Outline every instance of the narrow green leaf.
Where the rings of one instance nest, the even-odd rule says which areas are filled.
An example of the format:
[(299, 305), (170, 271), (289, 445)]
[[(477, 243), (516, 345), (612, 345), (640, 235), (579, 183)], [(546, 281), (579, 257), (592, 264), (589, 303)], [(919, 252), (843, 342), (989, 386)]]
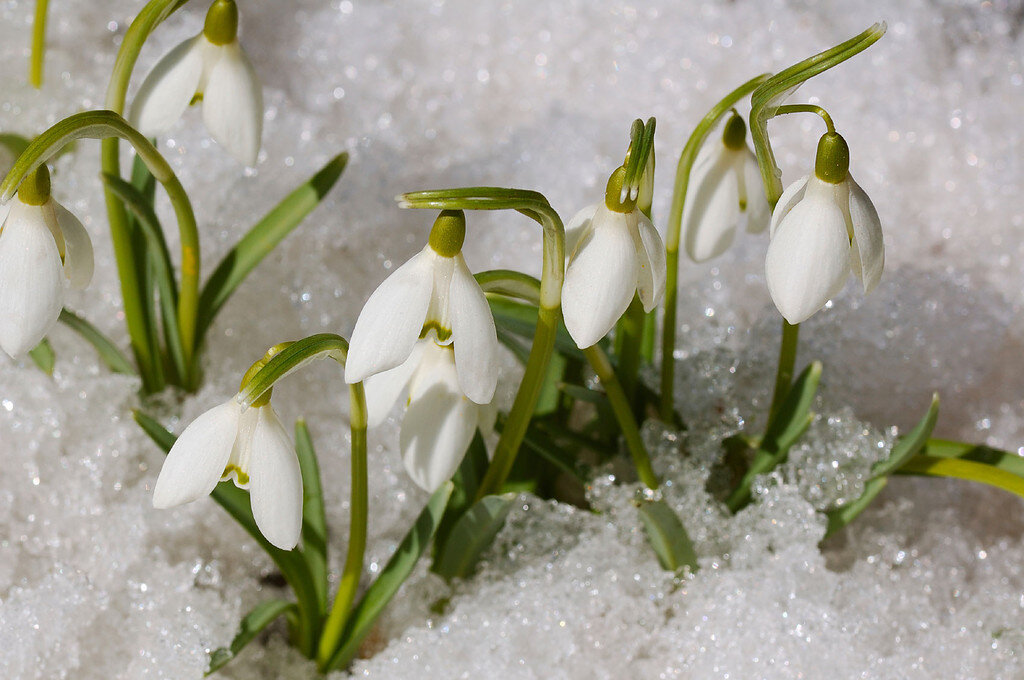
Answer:
[(304, 420), (300, 419), (295, 424), (296, 451), (300, 466), (303, 488), (302, 550), (313, 578), (313, 584), (316, 588), (321, 615), (326, 612), (328, 583), (327, 554), (328, 535), (319, 466), (310, 433)]
[(593, 404), (602, 408), (610, 408), (610, 404), (607, 395), (602, 391), (594, 390), (581, 385), (567, 383), (563, 383), (559, 385), (561, 391), (574, 400), (586, 403)]
[(293, 602), (275, 599), (262, 602), (243, 618), (240, 624), (238, 632), (228, 647), (220, 647), (210, 652), (210, 665), (204, 676), (211, 675), (229, 662), (250, 642), (271, 623), (280, 616), (290, 611), (297, 612), (297, 607)]
[(491, 543), (504, 523), (516, 497), (515, 494), (505, 494), (485, 496), (460, 517), (451, 531), (443, 549), (436, 559), (432, 568), (434, 572), (448, 579), (469, 577), (472, 573), (481, 554)]
[(675, 572), (686, 566), (694, 573), (698, 569), (697, 558), (692, 542), (676, 513), (662, 500), (657, 501), (642, 501), (639, 506), (639, 513), (650, 543), (655, 552), (662, 567), (667, 570)]
[(38, 368), (48, 375), (52, 376), (54, 369), (56, 357), (53, 349), (48, 340), (44, 337), (42, 341), (28, 353), (30, 357)]
[[(265, 539), (256, 524), (252, 514), (248, 493), (228, 482), (220, 482), (211, 494), (212, 498), (249, 534), (272, 559), (296, 595), (301, 630), (303, 635), (302, 648), (312, 652), (319, 618), (319, 606), (318, 595), (305, 554), (300, 550), (285, 551), (274, 546)], [(139, 410), (133, 410), (133, 418), (165, 454), (169, 452), (177, 438), (157, 421)]]
[(867, 480), (863, 494), (852, 502), (830, 510), (826, 513), (828, 520), (826, 532), (824, 538), (828, 538), (849, 524), (866, 509), (878, 494), (883, 490), (887, 483), (889, 477), (883, 476)]
[(552, 356), (548, 364), (543, 384), (533, 414), (538, 417), (549, 415), (557, 411), (561, 399), (560, 386), (565, 377), (565, 373), (568, 362), (562, 354), (555, 352)]
[(14, 133), (0, 133), (0, 145), (7, 149), (15, 158), (21, 155), (29, 146), (31, 142), (28, 138)]
[(347, 152), (336, 156), (307, 181), (292, 192), (247, 232), (237, 244), (224, 256), (203, 288), (199, 304), (197, 327), (197, 345), (222, 306), (250, 272), (289, 234), (316, 208), (344, 171), (349, 157)]
[[(586, 484), (589, 480), (588, 476), (579, 468), (577, 459), (573, 458), (572, 452), (565, 446), (560, 446), (552, 439), (538, 428), (535, 422), (531, 423), (523, 439), (523, 445), (528, 449), (560, 470), (573, 477), (582, 484)], [(594, 450), (607, 453), (602, 447), (596, 446)]]
[(136, 371), (128, 360), (113, 343), (89, 322), (65, 308), (60, 313), (59, 320), (77, 333), (96, 350), (100, 358), (112, 372), (130, 375), (137, 375)]
[(354, 609), (346, 625), (345, 632), (340, 638), (344, 641), (333, 655), (323, 671), (333, 670), (346, 666), (355, 656), (362, 641), (370, 631), (374, 623), (409, 575), (429, 543), (439, 524), (454, 486), (449, 481), (435, 491), (418, 518), (380, 574)]
[(875, 464), (871, 470), (872, 478), (878, 478), (891, 474), (923, 449), (937, 422), (939, 406), (939, 393), (934, 393), (929, 409), (916, 426), (905, 436), (900, 438), (893, 448), (888, 458)]
[(440, 524), (435, 533), (433, 555), (435, 559), (444, 547), (451, 529), (471, 505), (486, 471), (490, 461), (486, 445), (478, 429), (464, 457), (452, 478), (453, 490)]
[(995, 449), (984, 445), (965, 443), (939, 439), (929, 439), (924, 450), (925, 455), (943, 458), (955, 458), (982, 463), (1005, 470), (1024, 478), (1024, 456), (1011, 452)]
[[(536, 329), (538, 312), (537, 307), (496, 295), (488, 295), (488, 301), (497, 326), (515, 335), (532, 339)], [(555, 351), (576, 358), (580, 361), (585, 361), (583, 354), (569, 335), (563, 324), (559, 323), (555, 340)]]
[(957, 458), (944, 458), (925, 455), (918, 455), (902, 466), (895, 474), (906, 475), (935, 476), (953, 478), (982, 483), (1013, 493), (1024, 498), (1024, 478), (1008, 470), (984, 463)]

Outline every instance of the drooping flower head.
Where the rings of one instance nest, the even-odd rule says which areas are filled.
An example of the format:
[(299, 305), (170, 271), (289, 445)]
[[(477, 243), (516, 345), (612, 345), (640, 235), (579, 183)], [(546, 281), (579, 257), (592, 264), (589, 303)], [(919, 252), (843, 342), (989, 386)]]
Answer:
[(455, 473), (478, 428), (487, 433), (493, 426), (495, 411), (488, 405), (478, 404), (465, 395), (459, 384), (453, 346), (437, 344), (432, 337), (417, 342), (406, 361), (397, 367), (368, 377), (365, 382), (368, 422), (371, 428), (384, 422), (393, 405), (403, 392), (407, 395), (406, 409), (402, 419), (400, 434), (400, 449), (406, 471), (416, 484), (431, 493)]
[(721, 255), (732, 243), (743, 213), (747, 214), (746, 227), (748, 232), (759, 233), (768, 226), (770, 211), (763, 189), (756, 158), (746, 143), (746, 126), (742, 117), (734, 112), (726, 124), (720, 140), (704, 145), (694, 164), (689, 183), (682, 219), (683, 242), (688, 255), (694, 262), (702, 262)]
[(88, 233), (76, 217), (50, 196), (50, 175), (45, 166), (41, 166), (23, 182), (16, 195), (8, 204), (0, 207), (0, 347), (13, 358), (23, 355), (37, 345), (56, 323), (63, 306), (65, 286), (84, 289), (91, 280), (94, 266), (92, 245)]
[(489, 306), (482, 290), (468, 269), (461, 251), (465, 236), (465, 218), (463, 212), (445, 210), (439, 215), (431, 231), (428, 243), (423, 249), (391, 274), (370, 296), (359, 315), (352, 334), (346, 366), (346, 381), (351, 384), (404, 364), (419, 338), (431, 336), (440, 346), (452, 345), (459, 387), (469, 399), (479, 404), (490, 403), (497, 381), (497, 337)]
[(180, 44), (161, 59), (144, 81), (133, 103), (130, 117), (132, 124), (147, 136), (156, 136), (168, 131), (190, 105), (202, 102), (203, 118), (211, 137), (239, 161), (247, 165), (255, 165), (260, 145), (263, 120), (263, 107), (261, 86), (253, 68), (237, 39), (238, 10), (234, 0), (215, 0), (208, 11), (203, 32)]
[(621, 190), (625, 169), (620, 167), (610, 177), (603, 202), (585, 208), (575, 215), (566, 227), (568, 241), (575, 241), (566, 270), (562, 293), (562, 310), (566, 328), (578, 347), (585, 348), (594, 345), (608, 333), (630, 304), (635, 294), (639, 296), (645, 311), (649, 312), (657, 305), (664, 293), (667, 266), (665, 248), (660, 235), (649, 219), (638, 209), (636, 199), (628, 196), (622, 199)]
[(819, 141), (814, 173), (791, 184), (782, 195), (773, 213), (770, 228), (770, 242), (766, 258), (766, 280), (773, 301), (789, 323), (796, 324), (806, 320), (842, 290), (851, 270), (861, 282), (866, 295), (878, 284), (884, 267), (884, 248), (880, 219), (870, 199), (849, 173), (849, 149), (844, 139), (836, 133), (828, 132)]
[[(284, 550), (290, 550), (296, 546), (300, 537), (303, 499), (301, 473), (294, 447), (285, 428), (271, 405), (269, 391), (248, 407), (243, 407), (236, 396), (202, 414), (186, 427), (171, 449), (161, 469), (153, 493), (153, 507), (164, 509), (191, 502), (211, 493), (219, 482), (230, 480), (238, 487), (249, 491), (253, 518), (264, 537), (273, 545)], [(253, 366), (242, 381), (243, 389), (251, 376), (274, 354), (272, 349), (265, 358)]]

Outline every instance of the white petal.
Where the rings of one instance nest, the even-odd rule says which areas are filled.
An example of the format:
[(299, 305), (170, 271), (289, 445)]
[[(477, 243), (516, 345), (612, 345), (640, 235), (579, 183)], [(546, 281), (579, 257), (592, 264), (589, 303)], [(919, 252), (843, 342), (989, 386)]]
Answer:
[(56, 201), (52, 201), (54, 211), (65, 244), (64, 271), (66, 277), (73, 288), (80, 289), (87, 287), (93, 275), (94, 269), (94, 260), (92, 243), (88, 233), (76, 216)]
[(765, 194), (764, 187), (755, 154), (747, 148), (744, 153), (743, 165), (741, 175), (743, 179), (746, 198), (747, 223), (746, 228), (749, 233), (760, 233), (767, 228), (771, 217), (770, 208)]
[(787, 187), (784, 191), (776, 205), (771, 217), (769, 236), (773, 238), (777, 229), (779, 224), (794, 206), (803, 198), (808, 180), (811, 175), (805, 175)]
[[(410, 403), (403, 420), (400, 436), (400, 447), (407, 472), (416, 484), (431, 493), (454, 474), (471, 442), (477, 426), (479, 407), (462, 394), (457, 385), (457, 377), (450, 359), (428, 350), (425, 354), (423, 367), (414, 380)], [(450, 350), (436, 348), (443, 352)]]
[(453, 345), (459, 385), (465, 395), (478, 404), (488, 404), (493, 398), (497, 380), (498, 344), (494, 322), (487, 300), (481, 288), (469, 270), (461, 253), (455, 257), (455, 266), (449, 292), (449, 316), (452, 327)]
[(590, 229), (580, 242), (567, 267), (562, 292), (562, 307), (566, 328), (579, 347), (584, 348), (594, 345), (609, 332), (628, 306), (636, 290), (638, 267), (633, 239), (624, 214), (613, 212), (601, 205), (593, 218)]
[(399, 366), (408, 358), (424, 324), (433, 284), (433, 260), (428, 246), (387, 277), (370, 296), (359, 315), (352, 334), (345, 372), (346, 381), (351, 384), (362, 380), (371, 375)]
[(397, 367), (367, 377), (364, 382), (368, 421), (369, 427), (376, 427), (383, 423), (386, 419), (396, 401), (408, 386), (413, 374), (420, 365), (425, 344), (432, 340), (422, 340), (417, 342), (406, 361)]
[(263, 536), (273, 545), (284, 550), (291, 550), (298, 542), (301, 530), (303, 494), (301, 473), (294, 447), (285, 429), (270, 405), (259, 407), (259, 413), (252, 439), (252, 449), (250, 465), (250, 499), (254, 519)]
[(255, 165), (260, 147), (264, 112), (261, 86), (249, 59), (236, 42), (219, 48), (221, 54), (210, 70), (203, 94), (203, 118), (211, 137), (225, 148), (237, 160), (249, 166)]
[(638, 266), (637, 292), (643, 305), (644, 311), (649, 313), (660, 302), (665, 290), (667, 271), (666, 252), (664, 243), (658, 231), (647, 217), (638, 211), (638, 222), (634, 244), (636, 251)]
[(600, 204), (593, 204), (582, 209), (575, 214), (565, 226), (565, 255), (567, 257), (576, 250), (580, 240), (591, 222)]
[(60, 257), (54, 238), (46, 224), (40, 207), (15, 203), (0, 231), (0, 348), (13, 357), (21, 356), (36, 346), (56, 322), (62, 307), (64, 279)]
[(870, 199), (860, 186), (850, 176), (848, 180), (849, 192), (849, 211), (852, 232), (851, 253), (851, 266), (854, 272), (862, 283), (865, 294), (874, 289), (881, 277), (884, 266), (884, 253), (883, 236), (879, 216)]
[(197, 36), (178, 45), (160, 60), (144, 81), (132, 104), (130, 119), (134, 127), (147, 136), (155, 136), (167, 131), (182, 115), (196, 93), (203, 72), (202, 36)]
[(795, 205), (778, 227), (769, 244), (766, 259), (766, 279), (770, 294), (778, 309), (790, 324), (797, 324), (810, 317), (841, 290), (849, 274), (850, 246), (843, 213), (833, 200), (830, 188), (809, 185), (804, 200)]
[(153, 505), (157, 508), (168, 508), (192, 501), (209, 494), (216, 486), (228, 462), (237, 434), (242, 407), (232, 399), (203, 413), (187, 426), (168, 453), (158, 477), (153, 494)]
[(731, 245), (740, 216), (738, 188), (733, 169), (735, 165), (735, 154), (729, 152), (720, 142), (717, 146), (718, 153), (709, 153), (700, 165), (695, 164), (691, 177), (682, 220), (683, 240), (687, 254), (694, 262), (702, 262), (720, 255)]

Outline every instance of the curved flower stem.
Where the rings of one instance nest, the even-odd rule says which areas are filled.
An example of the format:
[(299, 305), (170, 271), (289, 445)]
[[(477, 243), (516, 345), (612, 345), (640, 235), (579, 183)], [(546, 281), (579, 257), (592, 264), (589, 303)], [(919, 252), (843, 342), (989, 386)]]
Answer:
[[(606, 354), (597, 344), (582, 351), (588, 362), (603, 384), (610, 403), (624, 437), (640, 479), (651, 490), (657, 489), (659, 482), (653, 470), (635, 418), (625, 392)], [(478, 273), (476, 279), (486, 293), (494, 293), (517, 298), (532, 304), (538, 304), (540, 283), (534, 278), (525, 274), (504, 270), (494, 270)]]
[(771, 75), (766, 73), (751, 79), (728, 94), (708, 112), (689, 137), (678, 161), (668, 224), (666, 248), (667, 260), (667, 274), (664, 317), (662, 332), (662, 357), (660, 397), (660, 416), (665, 423), (674, 423), (674, 354), (675, 348), (678, 287), (679, 251), (681, 236), (681, 224), (690, 173), (698, 152), (708, 135), (723, 115), (727, 112), (741, 99), (749, 94), (766, 81)]
[(410, 208), (481, 210), (514, 209), (524, 214), (543, 226), (543, 259), (539, 298), (538, 321), (523, 378), (487, 471), (476, 494), (476, 501), (501, 489), (514, 463), (541, 391), (553, 348), (560, 317), (561, 288), (564, 276), (564, 227), (560, 218), (541, 193), (531, 191), (485, 187), (407, 193), (398, 198), (400, 206)]
[(36, 0), (32, 37), (28, 79), (30, 84), (37, 89), (41, 88), (43, 81), (46, 35), (48, 0)]
[[(314, 652), (319, 666), (324, 669), (339, 646), (361, 578), (366, 547), (368, 511), (367, 420), (365, 394), (362, 382), (350, 385), (351, 461), (350, 528), (348, 549), (335, 599), (325, 622)], [(292, 343), (282, 349), (251, 377), (236, 398), (244, 406), (249, 406), (268, 393), (276, 382), (303, 366), (317, 359), (331, 358), (343, 367), (347, 358), (348, 342), (342, 337), (332, 334), (318, 334)]]
[(826, 125), (828, 133), (835, 134), (835, 127), (832, 118), (824, 108), (813, 104), (795, 104), (793, 105), (784, 105), (777, 108), (773, 117), (782, 115), (798, 113), (813, 113), (821, 117)]
[[(137, 262), (132, 250), (129, 215), (121, 200), (108, 188), (105, 194), (111, 238), (120, 281), (126, 324), (132, 346), (143, 380), (143, 388), (148, 391), (156, 391), (162, 387), (162, 381), (156, 379), (156, 363), (160, 361), (158, 346), (147, 329), (148, 324), (141, 284), (145, 262)], [(118, 52), (105, 100), (106, 108), (118, 114), (124, 114), (127, 92), (133, 69), (144, 43), (155, 28), (188, 0), (151, 0), (138, 14), (127, 30)], [(121, 177), (118, 139), (111, 138), (103, 140), (101, 148), (101, 172), (116, 177)], [(187, 263), (194, 266), (196, 277), (199, 270), (198, 248), (193, 263), (188, 263), (185, 257), (183, 241), (183, 277)], [(188, 351), (191, 357), (191, 346)]]
[[(193, 360), (196, 316), (199, 294), (199, 254), (198, 231), (193, 210), (187, 194), (168, 163), (147, 138), (133, 128), (117, 113), (110, 111), (88, 111), (73, 115), (59, 122), (38, 136), (18, 159), (0, 186), (0, 201), (8, 202), (26, 176), (72, 141), (83, 138), (107, 139), (120, 138), (130, 143), (156, 180), (162, 184), (172, 204), (178, 222), (182, 255), (180, 293), (178, 301), (178, 315), (180, 348), (188, 374), (183, 377), (186, 387), (192, 387), (196, 372)], [(153, 368), (151, 363), (139, 366), (141, 372)]]

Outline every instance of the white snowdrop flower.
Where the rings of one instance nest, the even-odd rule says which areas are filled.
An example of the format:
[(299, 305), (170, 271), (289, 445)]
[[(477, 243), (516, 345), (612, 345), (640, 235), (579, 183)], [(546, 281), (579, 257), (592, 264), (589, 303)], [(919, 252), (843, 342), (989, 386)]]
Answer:
[(664, 293), (666, 274), (666, 252), (661, 236), (648, 218), (636, 208), (636, 201), (628, 198), (624, 204), (619, 201), (624, 168), (619, 168), (609, 179), (605, 201), (585, 208), (575, 215), (567, 226), (567, 240), (574, 243), (566, 270), (562, 291), (562, 308), (565, 326), (578, 347), (585, 348), (594, 345), (608, 333), (630, 304), (634, 294), (638, 294), (646, 312), (650, 312), (660, 301)]
[(131, 123), (146, 136), (156, 136), (168, 131), (190, 105), (202, 101), (203, 118), (211, 137), (239, 161), (250, 166), (255, 164), (260, 146), (263, 121), (263, 107), (261, 85), (248, 58), (237, 41), (238, 11), (234, 0), (216, 0), (210, 7), (202, 33), (180, 44), (161, 59), (144, 81), (132, 105)]
[(486, 433), (492, 429), (496, 413), (492, 406), (478, 404), (465, 395), (459, 383), (455, 354), (457, 347), (439, 345), (431, 338), (418, 341), (406, 361), (397, 367), (368, 377), (364, 383), (366, 394), (369, 426), (377, 426), (385, 420), (392, 406), (404, 391), (408, 395), (407, 406), (401, 423), (400, 448), (405, 469), (415, 483), (428, 492), (432, 492), (453, 475), (465, 454), (478, 427)]
[(478, 404), (490, 403), (497, 381), (498, 343), (493, 319), (484, 293), (468, 269), (461, 251), (465, 235), (465, 219), (463, 211), (441, 211), (432, 228), (427, 246), (391, 274), (370, 296), (359, 315), (352, 333), (345, 374), (348, 383), (355, 383), (405, 363), (419, 338), (431, 335), (439, 345), (452, 345), (458, 384), (463, 394)]
[(87, 231), (76, 217), (50, 196), (49, 172), (43, 165), (23, 182), (16, 196), (6, 205), (0, 207), (0, 347), (13, 358), (32, 350), (56, 324), (63, 305), (65, 288), (69, 286), (79, 289), (85, 288), (91, 280), (94, 266), (92, 244)]
[(249, 490), (253, 516), (260, 531), (272, 545), (285, 550), (295, 548), (300, 536), (303, 498), (301, 472), (293, 444), (269, 401), (263, 398), (250, 407), (242, 407), (236, 397), (201, 414), (182, 432), (166, 458), (157, 480), (153, 496), (153, 507), (164, 509), (190, 502), (210, 494), (219, 482), (231, 479), (237, 487)]
[(823, 136), (819, 142), (814, 174), (802, 178), (788, 187), (781, 197), (771, 218), (770, 239), (766, 260), (766, 279), (770, 294), (776, 306), (789, 323), (796, 324), (809, 318), (842, 289), (851, 270), (861, 282), (866, 295), (878, 284), (884, 267), (883, 237), (879, 217), (869, 198), (849, 173), (849, 150), (843, 137), (833, 132)]
[(770, 214), (768, 203), (764, 193), (755, 155), (746, 144), (746, 126), (742, 117), (734, 113), (725, 126), (720, 142), (707, 144), (700, 151), (693, 167), (682, 218), (683, 240), (687, 254), (694, 262), (702, 262), (721, 255), (733, 242), (742, 214), (747, 213), (746, 228), (748, 232), (759, 233), (768, 226)]

